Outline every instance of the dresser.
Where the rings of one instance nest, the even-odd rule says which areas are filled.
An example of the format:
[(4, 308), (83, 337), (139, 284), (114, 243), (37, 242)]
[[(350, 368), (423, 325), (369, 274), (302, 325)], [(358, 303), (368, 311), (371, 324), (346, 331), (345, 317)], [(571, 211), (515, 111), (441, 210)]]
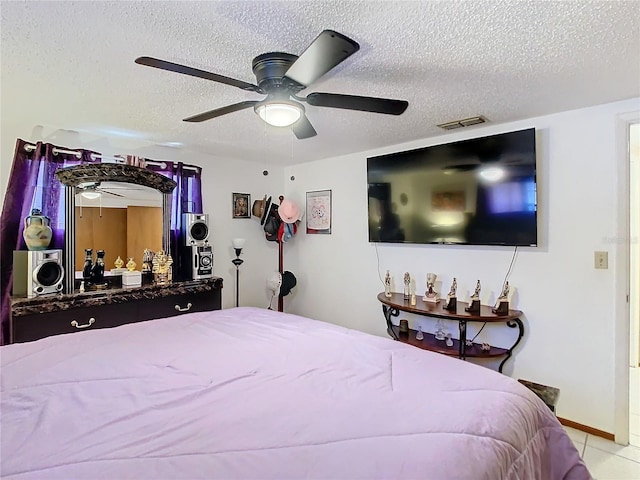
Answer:
[(195, 312), (221, 309), (222, 278), (216, 277), (210, 279), (176, 282), (166, 285), (148, 285), (132, 288), (117, 288), (106, 290), (71, 294), (49, 295), (33, 298), (12, 298), (10, 330), (10, 343), (17, 343), (33, 341), (49, 336), (103, 328), (115, 327), (120, 325)]

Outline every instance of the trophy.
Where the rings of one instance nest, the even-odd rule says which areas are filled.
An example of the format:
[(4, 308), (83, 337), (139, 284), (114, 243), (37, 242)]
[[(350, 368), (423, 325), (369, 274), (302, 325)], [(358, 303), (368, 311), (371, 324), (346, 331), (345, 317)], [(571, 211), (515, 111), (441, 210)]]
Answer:
[(467, 307), (465, 307), (465, 311), (474, 314), (480, 314), (480, 295), (481, 287), (480, 280), (478, 280), (476, 286), (475, 290), (473, 294), (470, 299), (470, 301)]
[(423, 301), (432, 303), (436, 303), (440, 301), (439, 293), (435, 291), (434, 287), (437, 275), (433, 273), (427, 273), (427, 289), (423, 298)]
[(510, 289), (508, 281), (505, 284), (501, 294), (498, 298), (496, 303), (492, 311), (494, 314), (501, 315), (507, 315), (509, 310), (509, 304), (508, 300), (509, 290)]
[(385, 288), (385, 297), (390, 298), (391, 296), (391, 277), (389, 271), (390, 270), (387, 270), (384, 282)]
[(446, 302), (443, 306), (444, 309), (456, 314), (457, 306), (457, 281), (454, 276), (450, 291), (446, 297)]

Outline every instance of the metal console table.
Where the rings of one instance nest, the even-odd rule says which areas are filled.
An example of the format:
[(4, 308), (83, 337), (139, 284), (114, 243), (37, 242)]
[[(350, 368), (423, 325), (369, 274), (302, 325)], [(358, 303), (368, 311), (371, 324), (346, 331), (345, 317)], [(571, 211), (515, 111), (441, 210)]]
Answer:
[[(416, 305), (412, 306), (408, 300), (404, 300), (403, 293), (393, 293), (387, 298), (383, 292), (376, 297), (382, 304), (383, 313), (387, 324), (387, 333), (394, 339), (423, 349), (457, 357), (464, 360), (468, 357), (477, 357), (481, 358), (505, 356), (500, 364), (498, 370), (501, 374), (505, 363), (512, 355), (514, 349), (520, 342), (524, 334), (524, 327), (520, 317), (524, 314), (518, 310), (509, 310), (507, 315), (498, 315), (492, 312), (492, 307), (482, 305), (479, 313), (465, 312), (466, 302), (458, 302), (456, 312), (445, 310), (443, 301), (436, 303), (425, 302), (420, 298), (416, 299)], [(436, 340), (434, 334), (423, 332), (424, 339), (419, 341), (415, 338), (417, 331), (411, 330), (407, 333), (401, 333), (398, 326), (392, 324), (391, 318), (399, 316), (400, 311), (425, 316), (452, 321), (458, 321), (459, 333), (459, 339), (453, 339), (454, 345), (450, 347), (446, 346), (444, 341)], [(518, 328), (518, 336), (513, 345), (508, 349), (492, 346), (487, 350), (482, 350), (481, 344), (474, 343), (470, 346), (466, 346), (466, 336), (467, 322), (505, 323), (510, 328)]]

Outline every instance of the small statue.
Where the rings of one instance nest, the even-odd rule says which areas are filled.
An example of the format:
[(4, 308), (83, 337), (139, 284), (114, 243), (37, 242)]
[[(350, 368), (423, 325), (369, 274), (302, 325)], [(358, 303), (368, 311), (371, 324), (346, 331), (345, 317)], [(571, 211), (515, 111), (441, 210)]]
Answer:
[(496, 303), (492, 311), (495, 314), (500, 315), (504, 315), (508, 314), (509, 306), (508, 298), (510, 289), (508, 281), (506, 281), (503, 290), (501, 294), (498, 298)]
[(418, 329), (416, 333), (416, 340), (423, 340), (424, 338), (423, 332), (422, 331), (422, 327), (420, 326), (418, 326)]
[(137, 265), (133, 258), (134, 257), (130, 257), (126, 265), (128, 271), (135, 271)]
[(102, 288), (106, 287), (106, 284), (104, 276), (105, 264), (104, 260), (105, 254), (105, 250), (97, 250), (96, 254), (97, 258), (95, 264), (91, 267), (90, 276), (90, 283), (98, 288)]
[(114, 260), (114, 265), (117, 269), (121, 269), (123, 267), (124, 263), (124, 262), (119, 255), (115, 261)]
[(480, 297), (481, 285), (480, 280), (478, 280), (476, 286), (475, 290), (473, 294), (470, 299), (468, 306), (464, 308), (466, 312), (480, 314)]
[(172, 270), (171, 266), (173, 262), (171, 255), (167, 254), (162, 250), (161, 250), (154, 254), (152, 272), (153, 270), (154, 278), (156, 284), (164, 284), (172, 282)]
[(409, 300), (410, 298), (410, 274), (407, 272), (405, 272), (404, 277), (404, 297), (403, 295), (404, 300)]
[(155, 253), (150, 250), (145, 248), (143, 252), (142, 268), (141, 269), (142, 273), (148, 273), (152, 272), (152, 267), (154, 254)]
[(453, 347), (454, 344), (452, 338), (452, 334), (450, 333), (449, 332), (446, 336), (446, 342), (445, 342), (447, 347)]
[(391, 296), (391, 278), (389, 270), (387, 270), (384, 283), (385, 283), (385, 297), (390, 298)]
[(446, 302), (443, 308), (454, 313), (456, 312), (457, 308), (457, 281), (454, 276), (450, 290), (446, 297)]
[(92, 256), (92, 254), (93, 250), (89, 248), (90, 249), (85, 249), (85, 260), (83, 268), (83, 280), (88, 284), (91, 277), (91, 271), (93, 263)]
[(438, 340), (445, 340), (446, 337), (444, 324), (443, 323), (441, 319), (437, 319), (436, 324), (435, 339)]
[(423, 298), (423, 301), (432, 303), (436, 303), (440, 301), (440, 298), (438, 292), (436, 292), (434, 288), (435, 282), (437, 278), (437, 275), (433, 273), (427, 273), (427, 289)]

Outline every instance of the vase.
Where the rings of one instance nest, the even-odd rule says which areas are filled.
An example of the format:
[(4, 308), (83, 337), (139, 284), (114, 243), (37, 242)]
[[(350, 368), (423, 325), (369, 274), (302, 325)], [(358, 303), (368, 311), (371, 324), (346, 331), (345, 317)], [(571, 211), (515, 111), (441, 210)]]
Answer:
[(24, 223), (23, 237), (27, 247), (30, 250), (45, 250), (49, 247), (52, 237), (52, 230), (50, 226), (50, 219), (46, 216), (41, 214), (40, 209), (33, 209), (30, 215), (25, 218)]

